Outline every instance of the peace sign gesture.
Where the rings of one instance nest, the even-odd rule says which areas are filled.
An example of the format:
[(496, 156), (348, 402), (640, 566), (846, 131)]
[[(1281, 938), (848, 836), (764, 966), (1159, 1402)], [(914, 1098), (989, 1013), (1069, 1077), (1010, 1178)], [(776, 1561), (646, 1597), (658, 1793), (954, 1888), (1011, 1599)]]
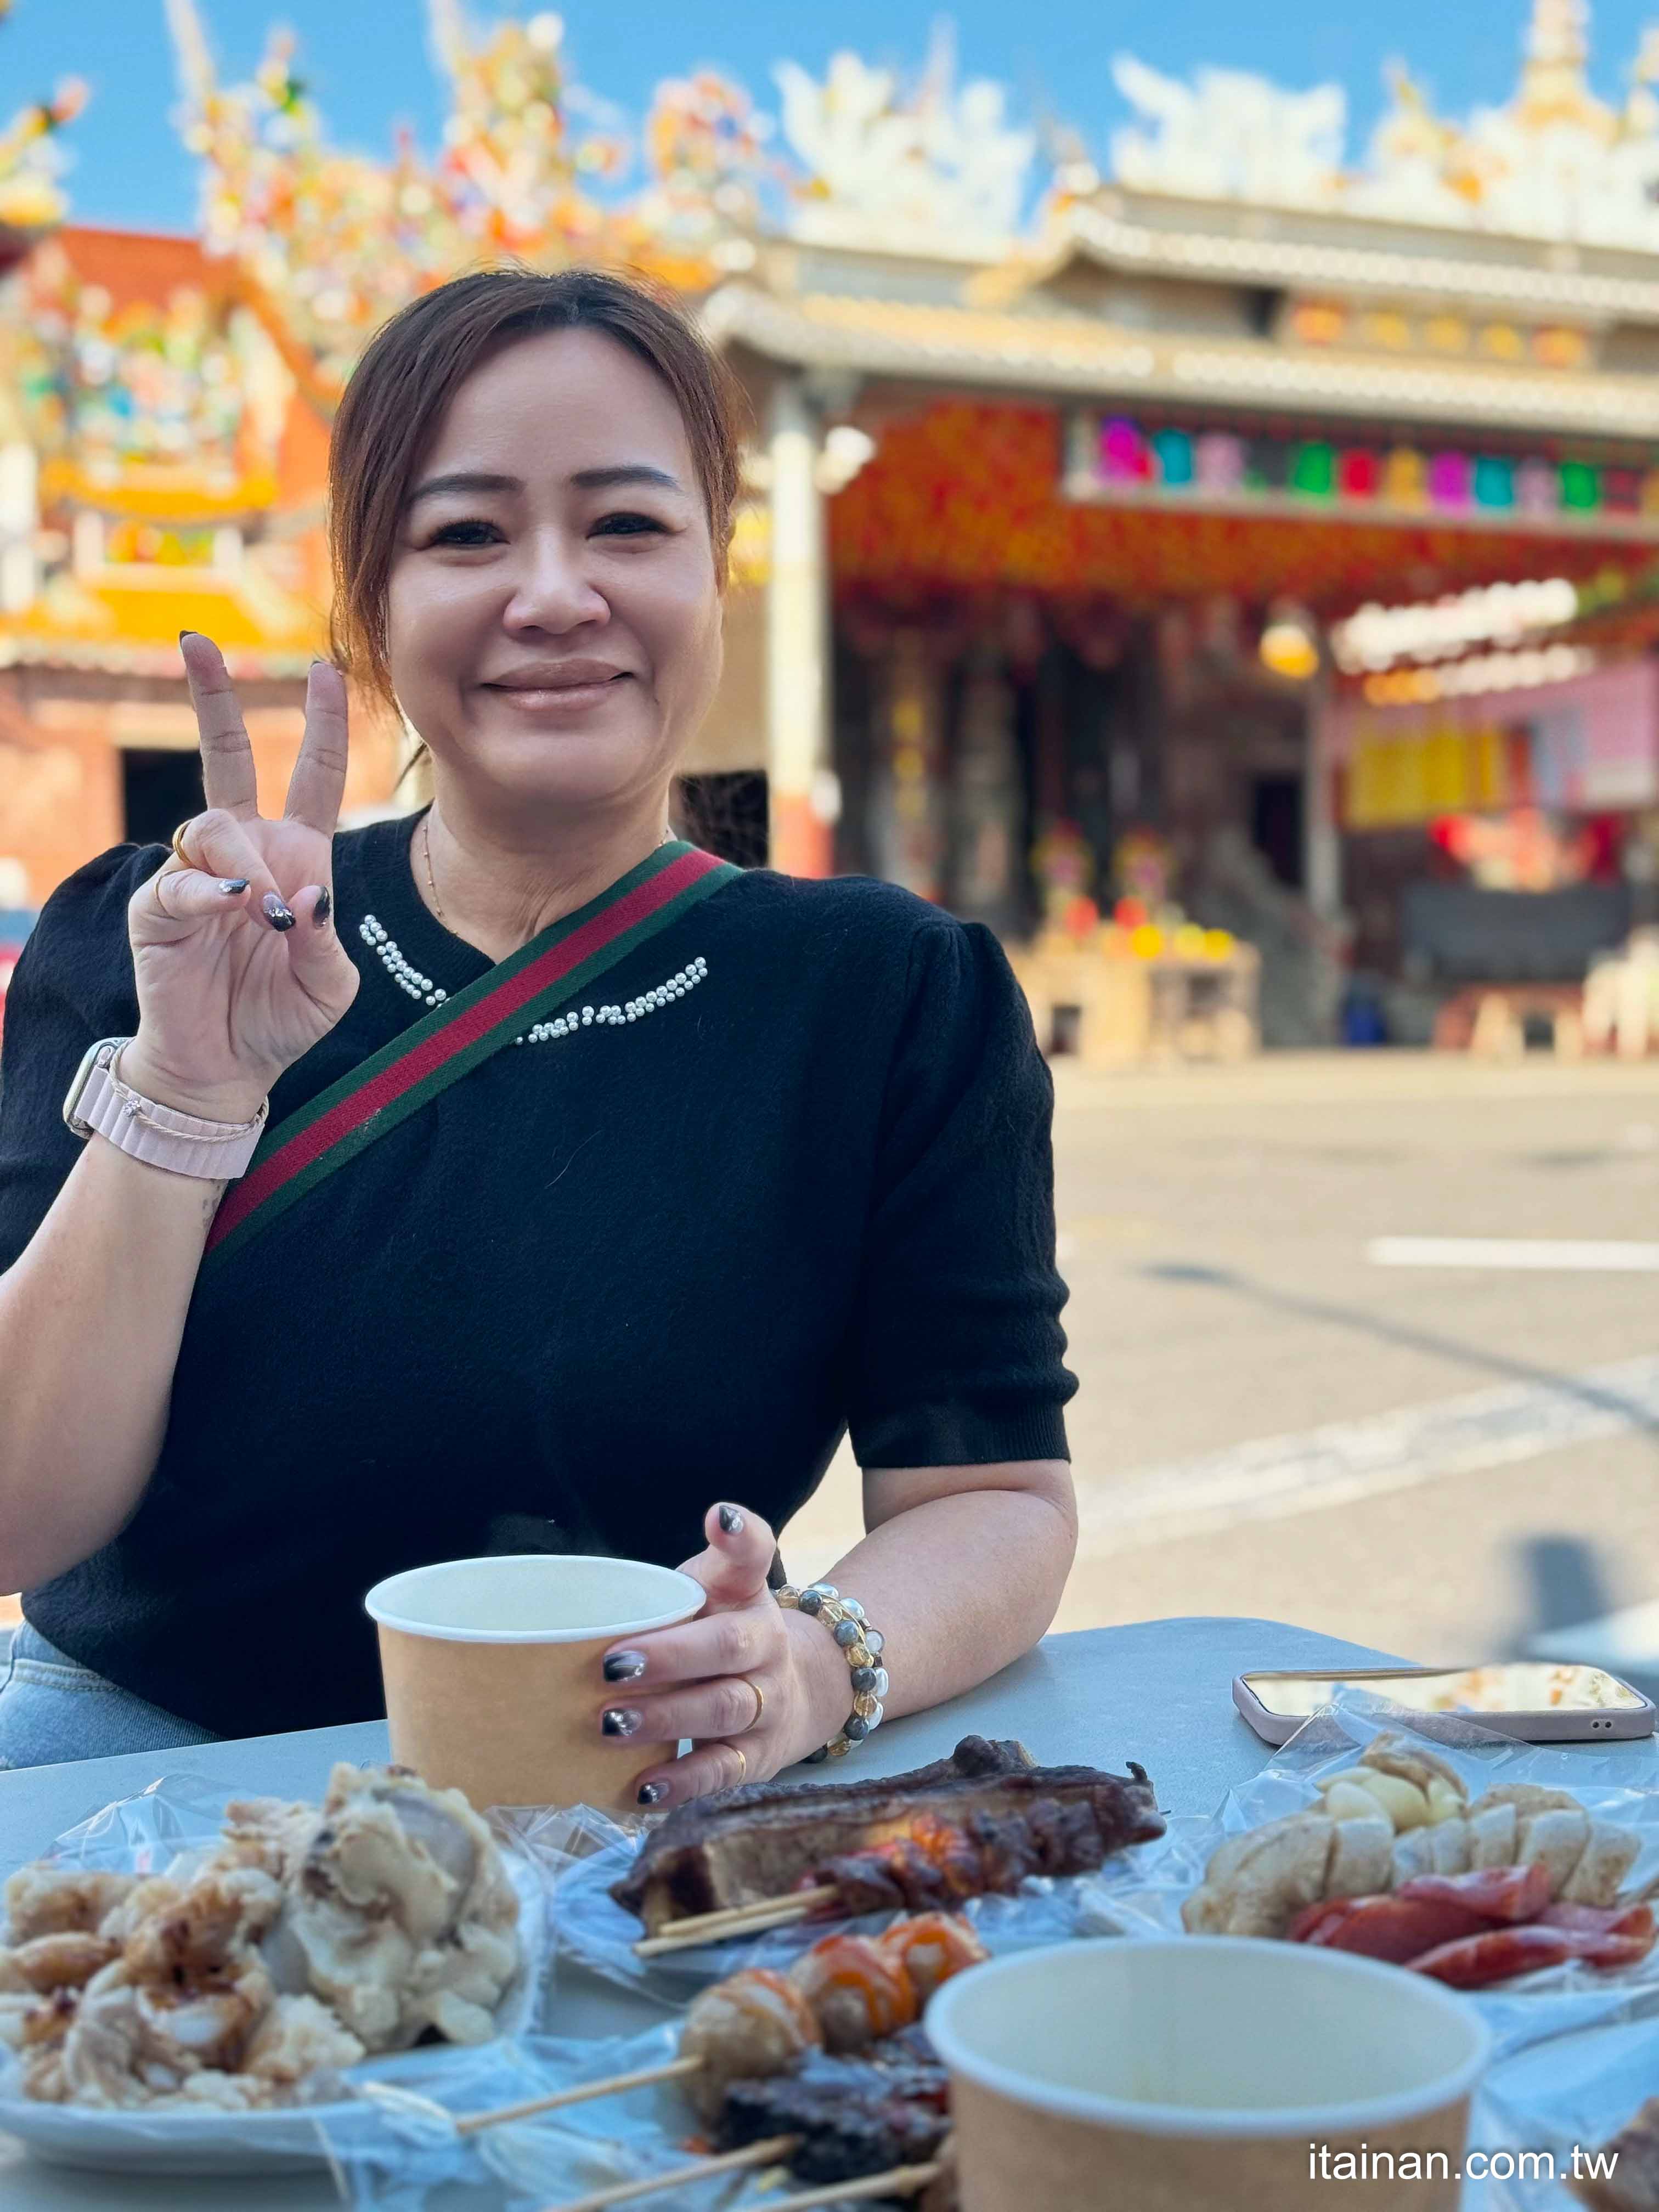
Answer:
[(141, 1021), (121, 1060), (123, 1079), (158, 1102), (210, 1120), (251, 1120), (276, 1079), (337, 1024), (354, 1000), (360, 978), (332, 924), (331, 844), (344, 788), (348, 755), (346, 690), (338, 670), (320, 659), (309, 671), (304, 737), (281, 818), (260, 815), (251, 744), (222, 653), (207, 636), (186, 631), (179, 641), (200, 735), (206, 810), (180, 826), (173, 857), (133, 895), (127, 911)]

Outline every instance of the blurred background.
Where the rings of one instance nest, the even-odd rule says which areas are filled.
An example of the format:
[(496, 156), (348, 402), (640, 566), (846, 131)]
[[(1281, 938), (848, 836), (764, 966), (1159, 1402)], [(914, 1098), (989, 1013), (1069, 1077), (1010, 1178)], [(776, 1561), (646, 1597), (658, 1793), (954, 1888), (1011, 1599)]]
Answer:
[[(751, 419), (720, 695), (678, 793), (687, 834), (745, 864), (883, 876), (996, 931), (1013, 959), (1055, 1072), (1060, 1247), (1079, 1395), (1072, 1423), (1085, 1531), (1062, 1626), (1191, 1612), (1264, 1613), (1445, 1662), (1556, 1650), (1659, 1674), (1659, 37), (1634, 3), (1401, 0), (1382, 24), (1294, 0), (1267, 14), (1199, 1), (963, 11), (955, 27), (874, 0), (817, 11), (706, 5), (531, 15), (486, 0), (307, 0), (270, 31), (258, 0), (0, 0), (0, 985), (54, 885), (112, 843), (164, 840), (202, 797), (176, 632), (203, 629), (227, 651), (267, 794), (283, 791), (328, 608), (321, 495), (330, 416), (368, 335), (402, 301), (481, 259), (604, 260), (645, 269), (685, 297), (743, 383)], [(345, 826), (423, 803), (401, 726), (356, 717)], [(792, 1572), (812, 1572), (850, 1540), (857, 1486), (842, 1467), (789, 1534)]]

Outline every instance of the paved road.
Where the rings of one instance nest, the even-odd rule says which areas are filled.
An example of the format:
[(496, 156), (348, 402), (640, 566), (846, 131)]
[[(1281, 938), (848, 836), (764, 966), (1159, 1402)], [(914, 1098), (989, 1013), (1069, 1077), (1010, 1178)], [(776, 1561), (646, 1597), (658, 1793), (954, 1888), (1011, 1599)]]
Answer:
[[(1380, 1267), (1365, 1256), (1370, 1240), (1390, 1236), (1641, 1239), (1659, 1237), (1659, 1066), (1562, 1067), (1532, 1059), (1510, 1068), (1395, 1054), (1271, 1058), (1244, 1069), (1104, 1079), (1057, 1067), (1056, 1178), (1073, 1365), (1082, 1382), (1071, 1424), (1085, 1533), (1060, 1626), (1082, 1626), (1197, 1612), (1269, 1614), (1437, 1662), (1512, 1653), (1528, 1634), (1659, 1595), (1659, 1275)], [(838, 1470), (797, 1527), (789, 1564), (827, 1561), (851, 1533), (848, 1471)]]
[[(1659, 1596), (1659, 1274), (1384, 1269), (1365, 1257), (1371, 1239), (1405, 1235), (1648, 1240), (1659, 1237), (1659, 1066), (1562, 1067), (1533, 1059), (1510, 1068), (1395, 1054), (1269, 1058), (1244, 1069), (1101, 1078), (1059, 1064), (1056, 1178), (1073, 1363), (1082, 1384), (1071, 1423), (1084, 1540), (1059, 1626), (1079, 1628), (1190, 1612), (1267, 1615), (1438, 1662), (1510, 1653), (1531, 1633)], [(856, 1475), (843, 1460), (790, 1534), (791, 1571), (816, 1573), (857, 1536)]]

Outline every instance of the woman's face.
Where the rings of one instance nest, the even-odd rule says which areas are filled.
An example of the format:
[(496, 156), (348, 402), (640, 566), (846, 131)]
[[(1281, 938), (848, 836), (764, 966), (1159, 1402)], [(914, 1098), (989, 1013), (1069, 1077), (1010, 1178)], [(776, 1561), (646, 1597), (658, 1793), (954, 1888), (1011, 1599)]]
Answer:
[(477, 369), (458, 391), (410, 488), (387, 590), (388, 659), (398, 700), (442, 774), (457, 775), (482, 801), (508, 800), (514, 810), (616, 807), (662, 789), (713, 696), (721, 666), (721, 617), (713, 544), (685, 429), (670, 390), (643, 361), (608, 336), (580, 330), (542, 333), (514, 342)]

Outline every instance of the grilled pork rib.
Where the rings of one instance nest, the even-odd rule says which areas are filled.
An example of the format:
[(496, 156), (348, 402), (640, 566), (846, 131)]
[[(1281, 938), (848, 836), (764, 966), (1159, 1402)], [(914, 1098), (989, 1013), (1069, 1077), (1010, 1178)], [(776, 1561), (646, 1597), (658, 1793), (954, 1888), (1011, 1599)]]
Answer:
[(611, 1896), (655, 1935), (684, 1917), (788, 1893), (818, 1880), (837, 1883), (847, 1911), (948, 1903), (991, 1889), (1013, 1888), (1025, 1874), (1091, 1871), (1110, 1852), (1162, 1834), (1152, 1787), (1139, 1767), (1123, 1778), (1081, 1765), (1036, 1768), (1022, 1745), (968, 1736), (949, 1759), (896, 1777), (830, 1785), (757, 1784), (696, 1801), (676, 1810), (647, 1840), (629, 1874), (611, 1887)]

